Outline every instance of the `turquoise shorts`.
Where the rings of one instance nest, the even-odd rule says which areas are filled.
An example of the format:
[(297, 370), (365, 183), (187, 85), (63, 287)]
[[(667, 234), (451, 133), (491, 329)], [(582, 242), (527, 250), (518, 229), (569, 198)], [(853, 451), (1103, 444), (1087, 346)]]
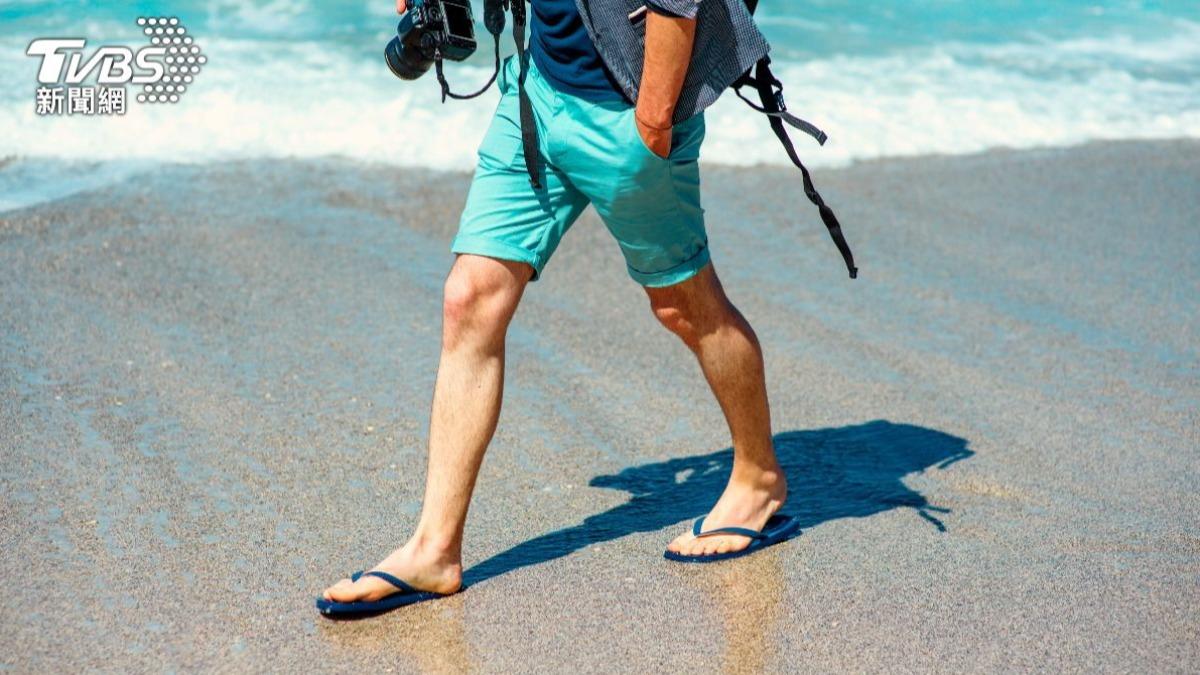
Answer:
[(518, 69), (515, 57), (507, 58), (498, 77), (502, 96), (491, 124), (479, 149), (477, 166), (452, 251), (528, 263), (536, 281), (564, 235), (590, 202), (618, 242), (631, 277), (646, 287), (672, 286), (693, 276), (710, 261), (700, 199), (698, 157), (705, 131), (703, 113), (675, 125), (670, 158), (661, 158), (646, 147), (636, 127), (633, 106), (624, 101), (593, 102), (553, 89), (530, 60), (526, 86), (536, 120), (543, 187), (536, 190), (530, 186), (520, 131), (517, 86)]

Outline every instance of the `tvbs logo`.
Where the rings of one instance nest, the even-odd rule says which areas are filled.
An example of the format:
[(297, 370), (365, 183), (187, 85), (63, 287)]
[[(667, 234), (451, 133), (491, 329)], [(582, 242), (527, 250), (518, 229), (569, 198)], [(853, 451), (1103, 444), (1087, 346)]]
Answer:
[[(140, 103), (177, 103), (208, 60), (177, 17), (138, 17), (137, 24), (149, 39), (150, 45), (135, 49), (124, 46), (102, 46), (87, 55), (85, 38), (45, 38), (32, 40), (26, 55), (42, 59), (37, 76), (39, 84), (35, 98), (35, 110), (38, 115), (110, 115), (126, 113), (126, 85), (142, 86), (135, 99)], [(90, 79), (95, 85), (84, 85)]]

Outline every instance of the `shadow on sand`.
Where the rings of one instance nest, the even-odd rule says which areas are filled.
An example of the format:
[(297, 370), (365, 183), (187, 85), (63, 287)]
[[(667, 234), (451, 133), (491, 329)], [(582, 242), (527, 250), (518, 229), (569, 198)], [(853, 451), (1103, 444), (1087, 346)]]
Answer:
[[(929, 504), (924, 496), (903, 484), (902, 477), (932, 467), (943, 468), (973, 455), (964, 439), (931, 429), (879, 420), (850, 427), (781, 433), (775, 436), (775, 448), (788, 478), (790, 498), (782, 512), (797, 516), (806, 530), (833, 519), (868, 516), (896, 508), (912, 508), (941, 532), (947, 528), (934, 514), (949, 511)], [(633, 497), (626, 503), (585, 519), (582, 523), (525, 541), (480, 563), (465, 572), (464, 584), (478, 583), (513, 570), (553, 560), (593, 544), (612, 540), (637, 532), (656, 531), (706, 513), (723, 490), (732, 462), (732, 449), (627, 468), (614, 475), (596, 476), (588, 485), (628, 491)]]

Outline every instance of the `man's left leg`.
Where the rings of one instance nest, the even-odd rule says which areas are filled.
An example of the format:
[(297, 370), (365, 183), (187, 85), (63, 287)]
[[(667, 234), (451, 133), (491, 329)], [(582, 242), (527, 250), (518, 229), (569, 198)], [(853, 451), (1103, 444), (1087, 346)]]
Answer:
[[(702, 113), (674, 125), (670, 157), (662, 158), (645, 146), (636, 125), (633, 106), (593, 104), (562, 96), (565, 115), (574, 121), (570, 142), (558, 160), (573, 185), (589, 198), (620, 246), (631, 277), (645, 288), (656, 316), (693, 350), (728, 422), (733, 439), (734, 459), (729, 485), (703, 523), (706, 529), (733, 525), (760, 530), (786, 500), (786, 481), (774, 455), (761, 351), (752, 329), (726, 296), (710, 262), (700, 196), (699, 152), (706, 131)], [(695, 540), (689, 532), (673, 541), (670, 549), (688, 555), (739, 550), (749, 545), (749, 537), (714, 535)]]
[[(729, 426), (734, 447), (734, 461), (729, 481), (723, 493), (704, 521), (705, 530), (734, 525), (759, 531), (787, 499), (787, 484), (774, 452), (761, 348), (751, 326), (726, 296), (711, 262), (686, 281), (670, 286), (645, 288), (654, 314), (664, 326), (680, 337), (696, 356)], [(749, 545), (750, 538), (737, 535), (694, 537), (690, 530), (670, 543), (669, 550), (687, 555), (723, 553), (739, 550)]]

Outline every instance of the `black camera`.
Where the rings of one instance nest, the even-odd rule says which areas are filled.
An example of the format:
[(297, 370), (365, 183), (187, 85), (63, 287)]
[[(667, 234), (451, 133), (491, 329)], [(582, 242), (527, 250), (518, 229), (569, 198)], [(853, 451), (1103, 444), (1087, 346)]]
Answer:
[(391, 39), (385, 49), (385, 59), (390, 70), (399, 78), (409, 80), (417, 79), (427, 71), (437, 58), (443, 58), (458, 61), (464, 60), (474, 53), (476, 46), (474, 30), (474, 20), (469, 0), (410, 0), (410, 4), (397, 28), (397, 36)]

